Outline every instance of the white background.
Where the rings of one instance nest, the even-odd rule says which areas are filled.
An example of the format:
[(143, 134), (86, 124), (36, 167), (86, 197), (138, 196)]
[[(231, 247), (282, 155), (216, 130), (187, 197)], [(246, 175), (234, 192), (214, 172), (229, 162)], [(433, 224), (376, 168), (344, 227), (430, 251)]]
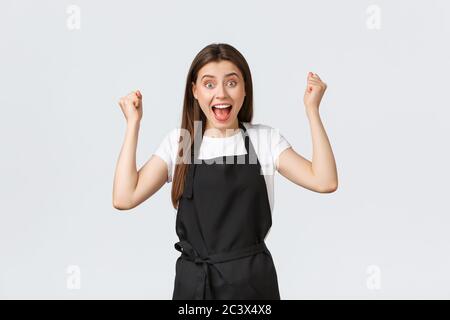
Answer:
[[(0, 197), (0, 299), (23, 299), (171, 299), (175, 270), (176, 252), (175, 213), (170, 201), (170, 183), (135, 209), (121, 212), (112, 207), (112, 185), (115, 166), (125, 134), (125, 120), (117, 103), (120, 96), (140, 88), (144, 101), (144, 114), (140, 131), (137, 156), (138, 168), (145, 163), (170, 129), (179, 126), (187, 71), (196, 53), (212, 42), (226, 42), (236, 47), (247, 59), (254, 79), (254, 122), (277, 127), (299, 153), (311, 160), (312, 150), (310, 130), (302, 101), (308, 71), (316, 72), (329, 85), (319, 109), (338, 165), (339, 189), (333, 194), (318, 194), (291, 183), (277, 173), (272, 228), (266, 242), (275, 260), (282, 299), (347, 299), (450, 298), (449, 172), (450, 154), (448, 147), (450, 106), (448, 96), (450, 9), (449, 1), (181, 1), (2, 1), (0, 7)], [(80, 30), (71, 28), (70, 4), (80, 9)], [(73, 275), (68, 268), (73, 265), (79, 268), (80, 289), (68, 287)]]

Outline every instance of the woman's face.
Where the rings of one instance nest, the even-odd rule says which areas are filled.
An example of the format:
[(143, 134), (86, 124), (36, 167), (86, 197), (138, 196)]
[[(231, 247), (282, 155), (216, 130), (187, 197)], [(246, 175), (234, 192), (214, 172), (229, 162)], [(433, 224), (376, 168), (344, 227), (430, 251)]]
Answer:
[(193, 95), (198, 101), (201, 108), (207, 119), (206, 129), (213, 128), (219, 129), (223, 134), (225, 129), (234, 129), (238, 128), (238, 123), (237, 116), (242, 106), (245, 96), (245, 87), (243, 77), (240, 71), (232, 62), (226, 60), (222, 60), (218, 62), (211, 62), (203, 66), (199, 71), (196, 83), (193, 83)]

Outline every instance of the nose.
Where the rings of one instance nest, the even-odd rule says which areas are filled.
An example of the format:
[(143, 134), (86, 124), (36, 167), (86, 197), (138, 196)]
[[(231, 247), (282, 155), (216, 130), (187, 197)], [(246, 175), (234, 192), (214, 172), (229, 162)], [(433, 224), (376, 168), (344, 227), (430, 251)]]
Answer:
[(226, 89), (223, 83), (217, 86), (216, 97), (219, 99), (226, 98), (227, 95), (226, 90)]

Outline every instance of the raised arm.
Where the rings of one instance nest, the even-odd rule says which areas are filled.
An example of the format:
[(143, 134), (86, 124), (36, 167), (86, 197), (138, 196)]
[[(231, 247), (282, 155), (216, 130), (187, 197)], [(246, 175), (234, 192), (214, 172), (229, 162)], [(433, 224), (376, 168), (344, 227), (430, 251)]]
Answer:
[(305, 106), (311, 129), (313, 150), (312, 162), (306, 159), (296, 152), (292, 147), (285, 150), (278, 156), (277, 169), (279, 173), (294, 183), (310, 190), (322, 193), (327, 193), (334, 192), (338, 186), (338, 178), (335, 160), (330, 143), (320, 118), (319, 111), (319, 106), (323, 95), (327, 86), (316, 74), (308, 73), (307, 86), (304, 97)]
[(125, 116), (127, 122), (127, 126), (125, 138), (116, 167), (114, 178), (112, 199), (114, 208), (121, 210), (127, 210), (135, 207), (147, 199), (162, 187), (167, 180), (168, 171), (166, 163), (160, 157), (153, 155), (138, 172), (136, 166), (136, 152), (140, 122), (143, 112), (141, 92), (137, 91), (119, 99), (119, 104)]

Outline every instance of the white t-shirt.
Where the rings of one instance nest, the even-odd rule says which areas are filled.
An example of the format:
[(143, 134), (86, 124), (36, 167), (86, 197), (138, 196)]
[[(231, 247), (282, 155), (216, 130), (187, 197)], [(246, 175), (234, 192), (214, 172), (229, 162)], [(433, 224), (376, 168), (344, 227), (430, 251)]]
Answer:
[[(280, 153), (291, 146), (289, 143), (278, 130), (267, 125), (259, 124), (254, 124), (247, 122), (243, 122), (252, 143), (261, 166), (261, 172), (264, 176), (270, 203), (271, 212), (273, 212), (274, 200), (273, 194), (274, 186), (274, 174), (278, 167), (278, 157)], [(198, 159), (213, 159), (221, 156), (242, 155), (247, 153), (241, 131), (237, 129), (237, 133), (227, 137), (211, 137), (204, 135), (200, 146)], [(168, 178), (167, 183), (171, 182), (174, 174), (178, 148), (178, 142), (181, 131), (181, 128), (174, 128), (164, 138), (153, 154), (157, 155), (167, 163), (168, 171)]]

